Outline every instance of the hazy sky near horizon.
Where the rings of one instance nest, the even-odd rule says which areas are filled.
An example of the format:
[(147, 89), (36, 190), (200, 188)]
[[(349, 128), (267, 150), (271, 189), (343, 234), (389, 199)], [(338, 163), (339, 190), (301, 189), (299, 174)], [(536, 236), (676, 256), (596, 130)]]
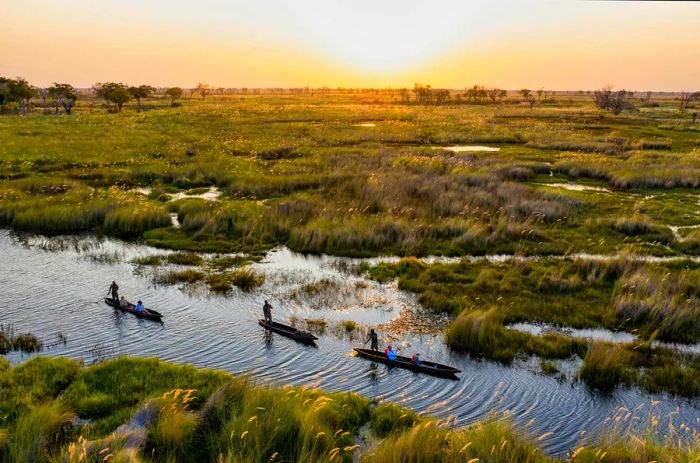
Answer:
[(56, 80), (84, 88), (98, 81), (120, 81), (132, 84), (195, 86), (197, 82), (207, 82), (216, 87), (364, 86), (381, 87), (412, 86), (414, 82), (430, 83), (435, 87), (460, 88), (477, 84), (508, 88), (589, 89), (607, 85), (636, 90), (700, 90), (700, 2), (533, 0), (434, 0), (430, 2), (413, 0), (197, 0), (9, 0), (4, 2), (0, 41), (0, 76), (23, 76), (36, 85), (49, 85)]

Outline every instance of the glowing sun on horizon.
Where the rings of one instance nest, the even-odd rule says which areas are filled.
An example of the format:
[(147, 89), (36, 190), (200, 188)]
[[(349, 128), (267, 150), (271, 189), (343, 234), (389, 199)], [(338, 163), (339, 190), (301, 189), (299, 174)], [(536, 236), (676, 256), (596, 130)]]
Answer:
[(311, 5), (293, 0), (288, 0), (288, 8), (298, 21), (298, 35), (313, 46), (336, 59), (366, 71), (382, 72), (396, 70), (420, 64), (452, 46), (454, 38), (468, 26), (463, 16), (446, 14), (435, 16), (435, 11), (425, 5), (413, 5), (400, 2), (376, 0), (368, 7), (368, 2), (329, 1), (319, 5)]

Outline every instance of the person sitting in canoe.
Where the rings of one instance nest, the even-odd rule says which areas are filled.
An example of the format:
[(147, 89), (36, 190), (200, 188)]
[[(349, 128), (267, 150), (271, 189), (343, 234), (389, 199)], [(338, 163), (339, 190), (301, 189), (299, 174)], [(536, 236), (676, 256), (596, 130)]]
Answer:
[(119, 301), (118, 291), (119, 287), (114, 280), (109, 288), (108, 292), (111, 292), (112, 297), (114, 302), (116, 303), (120, 302)]
[(138, 312), (144, 312), (145, 310), (145, 308), (141, 300), (140, 299), (134, 307), (134, 310)]
[(271, 314), (272, 306), (266, 299), (263, 306), (263, 311), (265, 320), (267, 324), (272, 324), (272, 319)]
[(371, 349), (375, 351), (378, 351), (378, 336), (374, 329), (371, 329), (366, 341), (365, 340), (364, 344), (371, 340)]
[(127, 308), (128, 306), (129, 305), (124, 296), (121, 296), (120, 300), (119, 301), (119, 305), (123, 308)]
[(421, 362), (419, 353), (414, 353), (412, 357), (412, 363), (416, 365), (420, 365)]
[(397, 348), (390, 345), (387, 350), (387, 358), (391, 361), (395, 361), (397, 356)]

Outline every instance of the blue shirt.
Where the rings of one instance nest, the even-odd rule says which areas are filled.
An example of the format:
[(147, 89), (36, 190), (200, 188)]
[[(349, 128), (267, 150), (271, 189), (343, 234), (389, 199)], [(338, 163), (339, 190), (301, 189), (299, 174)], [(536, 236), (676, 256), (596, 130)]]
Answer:
[(393, 348), (388, 351), (387, 356), (389, 360), (396, 360), (397, 352), (395, 348)]
[(142, 303), (137, 303), (135, 306), (135, 310), (139, 312), (143, 312), (144, 311), (144, 307)]

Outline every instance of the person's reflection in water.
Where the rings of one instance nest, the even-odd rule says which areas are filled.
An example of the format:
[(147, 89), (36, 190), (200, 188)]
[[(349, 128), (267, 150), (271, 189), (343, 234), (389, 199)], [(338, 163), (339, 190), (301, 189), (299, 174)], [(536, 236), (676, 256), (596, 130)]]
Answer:
[(263, 330), (264, 332), (264, 341), (267, 348), (271, 348), (273, 343), (273, 335), (271, 331), (267, 330)]
[(371, 383), (375, 383), (378, 382), (379, 378), (379, 365), (376, 363), (372, 362), (369, 366), (367, 372), (368, 370), (368, 379), (369, 377)]

